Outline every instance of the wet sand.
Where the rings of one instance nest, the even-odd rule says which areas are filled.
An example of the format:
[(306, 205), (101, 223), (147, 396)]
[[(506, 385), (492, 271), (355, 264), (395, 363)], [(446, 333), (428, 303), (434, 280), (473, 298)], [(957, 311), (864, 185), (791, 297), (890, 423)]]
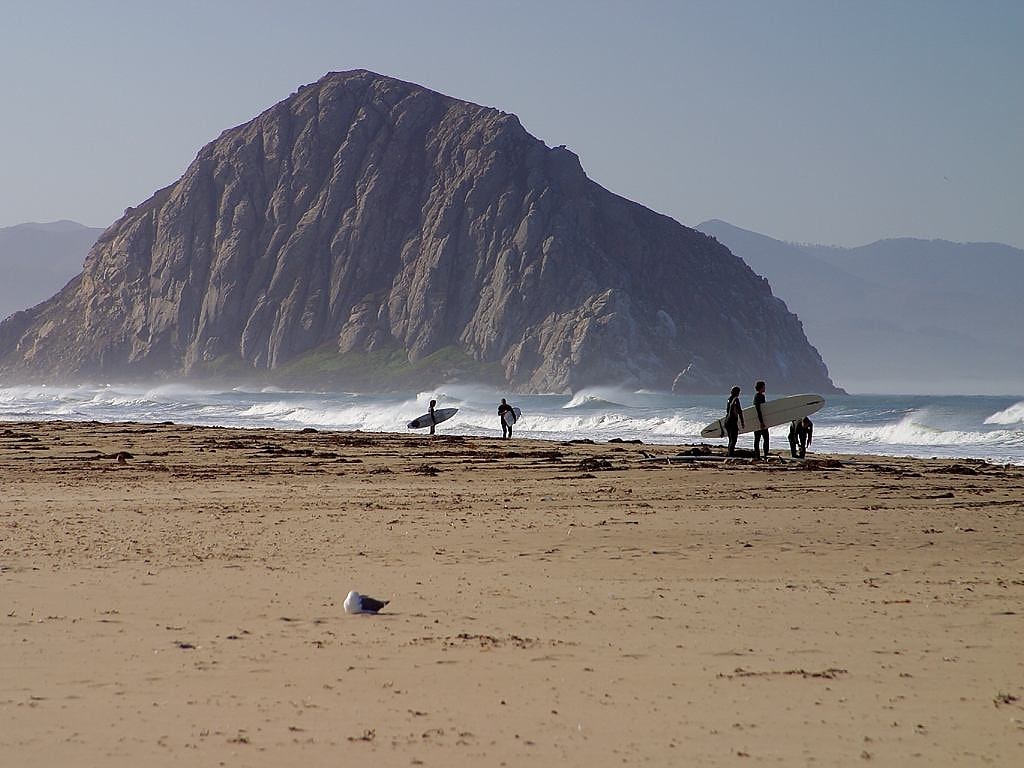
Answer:
[[(964, 461), (815, 456), (810, 462), (667, 462), (679, 447), (349, 433), (243, 430), (165, 425), (48, 423), (0, 425), (0, 763), (13, 766), (305, 766), (748, 765), (1015, 765), (1024, 758), (1024, 470)], [(391, 602), (380, 616), (345, 616), (341, 603), (351, 588)]]

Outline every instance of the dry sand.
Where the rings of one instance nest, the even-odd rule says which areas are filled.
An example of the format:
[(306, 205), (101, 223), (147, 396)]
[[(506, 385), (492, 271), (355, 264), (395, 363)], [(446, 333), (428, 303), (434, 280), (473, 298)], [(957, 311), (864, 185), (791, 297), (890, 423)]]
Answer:
[[(216, 429), (172, 425), (40, 423), (0, 425), (0, 760), (3, 766), (210, 766), (860, 765), (1023, 765), (1024, 754), (1024, 468), (852, 456), (833, 463), (667, 463), (640, 459), (676, 453), (679, 448), (376, 434)], [(392, 602), (380, 616), (345, 616), (341, 602), (351, 588)]]

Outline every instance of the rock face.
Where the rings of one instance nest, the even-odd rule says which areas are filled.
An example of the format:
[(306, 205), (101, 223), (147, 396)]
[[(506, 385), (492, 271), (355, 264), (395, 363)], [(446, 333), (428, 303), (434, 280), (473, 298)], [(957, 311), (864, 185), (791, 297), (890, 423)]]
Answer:
[(0, 324), (0, 372), (10, 378), (144, 377), (292, 371), (304, 360), (369, 360), (373, 352), (390, 351), (408, 365), (441, 353), (461, 359), (522, 391), (563, 391), (601, 382), (690, 391), (725, 391), (732, 383), (769, 379), (773, 390), (834, 390), (824, 364), (798, 322), (762, 279), (715, 240), (604, 189), (587, 178), (576, 155), (562, 147), (551, 149), (525, 131), (515, 116), (365, 71), (330, 74), (205, 146), (180, 180), (128, 211), (97, 240), (80, 275), (55, 297)]

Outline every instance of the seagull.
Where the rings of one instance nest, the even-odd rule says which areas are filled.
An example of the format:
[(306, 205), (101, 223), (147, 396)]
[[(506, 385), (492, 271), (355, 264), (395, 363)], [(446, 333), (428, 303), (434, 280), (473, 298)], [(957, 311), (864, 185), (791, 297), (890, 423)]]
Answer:
[(350, 591), (347, 596), (344, 602), (344, 611), (349, 614), (368, 613), (377, 614), (389, 601), (385, 600), (381, 601), (354, 591)]

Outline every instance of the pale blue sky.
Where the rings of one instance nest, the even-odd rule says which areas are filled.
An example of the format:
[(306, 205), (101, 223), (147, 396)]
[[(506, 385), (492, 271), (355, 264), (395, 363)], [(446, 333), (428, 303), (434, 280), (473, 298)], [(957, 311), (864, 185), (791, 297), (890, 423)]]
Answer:
[(579, 155), (588, 174), (604, 186), (692, 226), (711, 217), (784, 239), (850, 245), (901, 235), (1024, 244), (1024, 2), (988, 0), (950, 2), (745, 0), (713, 2), (514, 2), (292, 0), (287, 2), (0, 0), (0, 226), (66, 218), (101, 227), (179, 177), (202, 145), (329, 71), (364, 68), (419, 83), (449, 95), (515, 112), (529, 131), (551, 145), (565, 144)]

